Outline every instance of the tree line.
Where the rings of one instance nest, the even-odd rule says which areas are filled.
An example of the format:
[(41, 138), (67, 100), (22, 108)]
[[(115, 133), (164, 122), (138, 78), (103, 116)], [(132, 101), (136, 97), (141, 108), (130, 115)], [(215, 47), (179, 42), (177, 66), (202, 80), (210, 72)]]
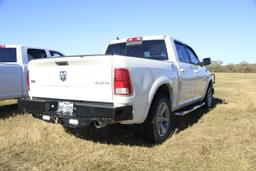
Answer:
[(241, 63), (237, 64), (231, 64), (223, 65), (223, 62), (221, 61), (212, 61), (212, 64), (206, 67), (212, 72), (219, 72), (236, 73), (256, 73), (256, 64), (252, 64), (245, 62), (247, 61), (242, 61)]

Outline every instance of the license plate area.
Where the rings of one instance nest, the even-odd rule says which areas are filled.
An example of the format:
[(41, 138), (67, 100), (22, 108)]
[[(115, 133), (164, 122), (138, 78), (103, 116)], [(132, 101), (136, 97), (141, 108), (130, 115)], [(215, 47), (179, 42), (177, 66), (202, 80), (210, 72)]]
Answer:
[(57, 109), (58, 114), (68, 116), (73, 116), (74, 103), (65, 101), (61, 101), (59, 102), (58, 103), (58, 111)]

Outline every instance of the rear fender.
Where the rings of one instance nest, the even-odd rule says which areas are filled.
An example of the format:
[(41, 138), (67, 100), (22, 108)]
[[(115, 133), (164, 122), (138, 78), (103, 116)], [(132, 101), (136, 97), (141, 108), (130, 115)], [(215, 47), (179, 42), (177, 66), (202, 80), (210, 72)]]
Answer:
[(161, 77), (157, 79), (153, 84), (149, 92), (148, 99), (147, 97), (147, 102), (144, 112), (142, 120), (143, 120), (144, 122), (147, 117), (148, 113), (150, 109), (150, 107), (158, 89), (163, 85), (167, 85), (169, 89), (170, 95), (170, 101), (173, 101), (172, 90), (173, 85), (173, 81), (172, 81), (167, 77)]

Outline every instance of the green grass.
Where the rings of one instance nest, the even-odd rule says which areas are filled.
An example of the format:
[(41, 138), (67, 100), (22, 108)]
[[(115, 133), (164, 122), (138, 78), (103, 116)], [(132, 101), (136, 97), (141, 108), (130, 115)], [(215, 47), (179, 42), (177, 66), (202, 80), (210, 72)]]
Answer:
[(130, 127), (122, 126), (109, 126), (101, 130), (93, 130), (81, 132), (71, 133), (66, 132), (61, 126), (48, 123), (35, 119), (30, 115), (19, 113), (16, 105), (3, 104), (0, 101), (0, 170), (203, 170), (256, 170), (256, 74), (216, 74), (215, 97), (215, 106), (211, 111), (207, 111), (200, 109), (184, 117), (180, 117), (176, 118), (176, 133), (161, 145), (152, 146), (143, 142), (140, 138), (133, 135)]

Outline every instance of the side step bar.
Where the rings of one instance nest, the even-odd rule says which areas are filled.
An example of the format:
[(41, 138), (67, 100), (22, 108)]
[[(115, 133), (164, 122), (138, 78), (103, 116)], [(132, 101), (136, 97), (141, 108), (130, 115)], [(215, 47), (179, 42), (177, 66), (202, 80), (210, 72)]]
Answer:
[(201, 107), (206, 104), (204, 103), (202, 103), (188, 108), (186, 108), (183, 110), (179, 110), (174, 113), (174, 115), (179, 116), (183, 116)]

